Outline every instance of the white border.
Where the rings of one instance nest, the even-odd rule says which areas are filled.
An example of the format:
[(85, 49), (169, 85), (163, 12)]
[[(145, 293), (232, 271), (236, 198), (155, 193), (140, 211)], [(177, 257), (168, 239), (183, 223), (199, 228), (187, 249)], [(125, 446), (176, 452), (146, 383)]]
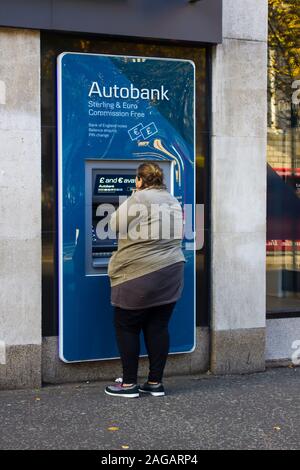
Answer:
[(58, 216), (58, 245), (57, 249), (58, 263), (58, 294), (59, 316), (59, 356), (62, 361), (67, 362), (72, 362), (65, 359), (63, 353), (63, 216), (62, 193), (62, 78), (61, 80), (62, 74), (61, 65), (62, 59), (65, 54), (64, 52), (57, 57), (57, 134), (58, 138), (57, 149), (58, 153), (57, 158), (57, 178), (58, 182), (57, 186), (58, 202), (57, 206)]
[[(114, 58), (115, 57), (124, 57), (140, 59), (187, 62), (192, 64), (194, 72), (194, 79), (193, 83), (194, 89), (194, 157), (193, 161), (194, 167), (194, 215), (193, 213), (195, 235), (196, 237), (196, 68), (195, 63), (191, 60), (186, 59), (168, 58), (151, 57), (124, 55), (99, 54), (75, 52), (63, 52), (57, 56), (57, 129), (58, 141), (57, 145), (58, 153), (57, 157), (58, 201), (58, 247), (57, 251), (58, 259), (58, 285), (59, 323), (59, 358), (66, 363), (97, 362), (108, 360), (120, 359), (120, 357), (106, 358), (85, 360), (71, 361), (65, 359), (63, 351), (63, 226), (62, 193), (62, 102), (62, 60), (64, 56), (68, 54), (77, 55), (88, 55)], [(195, 246), (193, 254), (194, 258), (194, 346), (190, 351), (168, 353), (171, 355), (189, 354), (195, 351), (196, 347), (196, 256), (196, 238), (195, 241)], [(147, 357), (145, 354), (139, 357)]]

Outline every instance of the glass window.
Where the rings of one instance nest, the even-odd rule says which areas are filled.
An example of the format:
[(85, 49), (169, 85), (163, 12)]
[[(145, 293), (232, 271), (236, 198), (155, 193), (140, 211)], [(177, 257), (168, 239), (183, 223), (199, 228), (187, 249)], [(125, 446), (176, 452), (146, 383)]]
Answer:
[(300, 39), (299, 35), (300, 21), (300, 0), (269, 0), (269, 37), (268, 60), (268, 140), (267, 165), (267, 315), (273, 316), (300, 315), (300, 131), (299, 127), (300, 93)]

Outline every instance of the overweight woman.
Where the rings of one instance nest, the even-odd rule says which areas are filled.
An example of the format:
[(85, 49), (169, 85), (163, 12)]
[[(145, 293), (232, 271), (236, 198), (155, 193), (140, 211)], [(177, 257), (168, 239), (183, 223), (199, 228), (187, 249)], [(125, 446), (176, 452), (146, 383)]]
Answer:
[[(118, 234), (118, 248), (111, 258), (108, 269), (111, 286), (111, 302), (114, 307), (114, 322), (117, 342), (123, 367), (123, 383), (106, 387), (105, 392), (110, 395), (132, 398), (138, 397), (142, 393), (154, 396), (164, 396), (165, 392), (162, 380), (169, 349), (169, 341), (168, 324), (177, 301), (180, 297), (183, 289), (184, 257), (181, 246), (182, 242), (182, 211), (179, 202), (165, 188), (163, 171), (157, 163), (142, 163), (137, 169), (136, 190), (112, 215), (110, 223), (111, 229)], [(140, 334), (142, 330), (149, 359), (149, 371), (148, 380), (142, 385), (137, 384), (138, 363), (140, 351)]]

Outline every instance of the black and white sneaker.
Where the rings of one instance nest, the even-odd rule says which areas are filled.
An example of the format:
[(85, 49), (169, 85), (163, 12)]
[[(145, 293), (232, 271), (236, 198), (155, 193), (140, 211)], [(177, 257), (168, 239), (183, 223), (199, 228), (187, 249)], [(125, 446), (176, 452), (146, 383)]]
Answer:
[(139, 397), (139, 388), (137, 385), (133, 385), (129, 387), (125, 387), (121, 384), (116, 384), (118, 385), (113, 385), (105, 387), (105, 393), (111, 396), (117, 396), (129, 398), (135, 398)]
[(165, 396), (165, 392), (164, 387), (162, 383), (154, 384), (150, 384), (147, 382), (142, 385), (139, 386), (139, 392), (147, 394), (149, 394), (156, 397)]

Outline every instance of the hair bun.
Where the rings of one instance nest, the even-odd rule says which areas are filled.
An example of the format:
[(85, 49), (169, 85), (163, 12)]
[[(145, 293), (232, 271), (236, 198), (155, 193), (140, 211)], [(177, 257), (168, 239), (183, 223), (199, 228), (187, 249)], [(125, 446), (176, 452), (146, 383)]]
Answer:
[(164, 181), (164, 176), (163, 171), (157, 163), (153, 162), (149, 163), (144, 163), (139, 166), (137, 172), (137, 176), (142, 179), (143, 184), (142, 185), (142, 189), (147, 187), (152, 186), (159, 188), (165, 188)]

